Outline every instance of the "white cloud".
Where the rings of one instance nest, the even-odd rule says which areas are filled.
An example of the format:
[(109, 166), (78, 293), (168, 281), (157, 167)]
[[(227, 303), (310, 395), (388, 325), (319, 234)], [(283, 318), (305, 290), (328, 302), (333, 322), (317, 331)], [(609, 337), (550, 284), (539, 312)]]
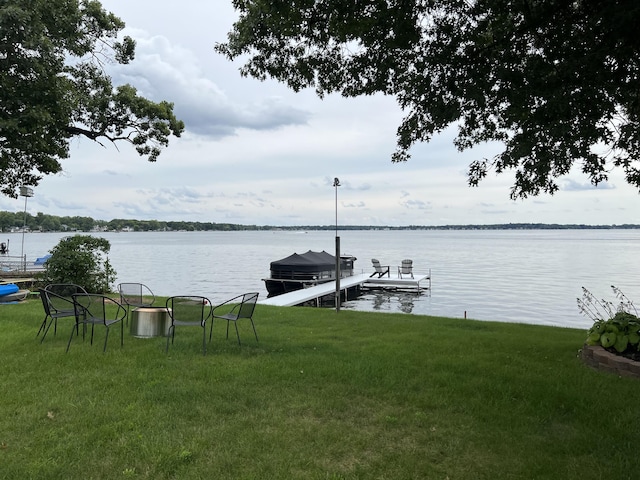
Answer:
[(570, 178), (563, 178), (559, 183), (559, 189), (566, 191), (573, 191), (596, 190), (606, 190), (615, 188), (616, 187), (607, 182), (602, 182), (596, 186), (586, 181), (578, 181), (574, 179)]
[(128, 83), (135, 86), (140, 94), (156, 101), (168, 99), (173, 103), (175, 114), (185, 122), (187, 132), (194, 133), (217, 139), (226, 136), (235, 135), (240, 128), (263, 130), (273, 130), (286, 125), (306, 124), (310, 114), (277, 97), (268, 97), (249, 103), (240, 103), (232, 101), (212, 79), (206, 77), (193, 51), (177, 45), (172, 45), (168, 39), (162, 36), (152, 36), (141, 30), (131, 29), (127, 33), (136, 39), (136, 58), (131, 64), (114, 66), (109, 70), (116, 85)]

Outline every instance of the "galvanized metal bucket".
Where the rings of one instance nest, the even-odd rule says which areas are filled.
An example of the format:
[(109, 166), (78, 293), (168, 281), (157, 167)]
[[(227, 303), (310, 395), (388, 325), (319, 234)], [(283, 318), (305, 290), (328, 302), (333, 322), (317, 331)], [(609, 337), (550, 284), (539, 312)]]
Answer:
[(168, 310), (164, 307), (140, 307), (131, 311), (130, 322), (130, 332), (134, 337), (143, 338), (166, 336), (168, 332), (171, 322)]

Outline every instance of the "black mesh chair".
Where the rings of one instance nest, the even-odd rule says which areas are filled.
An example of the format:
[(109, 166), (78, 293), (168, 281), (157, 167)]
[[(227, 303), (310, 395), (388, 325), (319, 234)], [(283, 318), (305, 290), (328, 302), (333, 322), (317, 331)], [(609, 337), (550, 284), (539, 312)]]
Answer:
[(117, 287), (120, 297), (120, 303), (126, 306), (127, 312), (127, 323), (129, 318), (130, 307), (151, 307), (155, 301), (155, 296), (148, 286), (140, 283), (120, 283)]
[[(233, 321), (236, 331), (238, 344), (241, 344), (237, 323), (240, 319), (246, 319), (250, 320), (257, 343), (258, 338), (254, 323), (252, 318), (255, 310), (259, 293), (252, 292), (237, 296), (218, 305), (213, 310), (213, 318), (219, 318), (227, 321), (227, 329), (226, 338), (228, 339), (229, 324)], [(231, 308), (226, 313), (216, 314), (216, 310), (227, 306)], [(212, 333), (212, 327), (210, 333), (210, 340)]]
[[(94, 329), (96, 325), (102, 325), (106, 328), (103, 352), (106, 351), (110, 328), (113, 324), (120, 323), (120, 328), (121, 346), (123, 345), (124, 329), (124, 320), (127, 314), (126, 308), (117, 301), (105, 295), (83, 293), (85, 294), (77, 294), (73, 296), (76, 320), (76, 324), (74, 330), (78, 331), (79, 325), (83, 325), (83, 338), (84, 338), (87, 326), (91, 324), (91, 344), (93, 343)], [(66, 351), (68, 352), (74, 332), (72, 330)]]
[(44, 319), (36, 335), (36, 337), (42, 332), (41, 344), (43, 342), (52, 324), (54, 327), (54, 335), (57, 335), (57, 320), (60, 318), (75, 318), (75, 311), (73, 299), (73, 295), (80, 293), (87, 293), (83, 287), (75, 284), (49, 284), (39, 290), (40, 296), (45, 314)]
[(166, 353), (168, 353), (169, 341), (173, 344), (175, 335), (175, 326), (197, 326), (202, 328), (203, 332), (203, 339), (202, 343), (203, 349), (203, 355), (206, 355), (206, 322), (210, 319), (213, 324), (211, 303), (208, 298), (200, 296), (175, 296), (167, 298), (166, 307), (171, 320), (167, 336)]

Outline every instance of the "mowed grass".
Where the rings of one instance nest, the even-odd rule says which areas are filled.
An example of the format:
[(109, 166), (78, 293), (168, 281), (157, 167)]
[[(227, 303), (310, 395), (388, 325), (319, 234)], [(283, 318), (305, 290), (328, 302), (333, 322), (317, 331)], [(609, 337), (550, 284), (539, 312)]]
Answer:
[(0, 478), (7, 479), (448, 479), (567, 479), (636, 478), (640, 467), (640, 381), (594, 371), (582, 365), (577, 355), (586, 335), (582, 330), (409, 315), (258, 306), (255, 317), (260, 343), (256, 343), (249, 323), (240, 324), (243, 345), (238, 347), (232, 325), (229, 340), (225, 339), (225, 323), (216, 323), (207, 356), (201, 354), (201, 329), (190, 327), (179, 329), (167, 356), (164, 338), (136, 339), (125, 330), (124, 348), (119, 345), (119, 329), (112, 329), (106, 354), (101, 352), (105, 328), (97, 328), (93, 346), (81, 336), (73, 339), (69, 353), (64, 353), (71, 330), (70, 320), (60, 320), (56, 337), (51, 330), (42, 345), (35, 336), (43, 317), (41, 302), (36, 299), (13, 305), (0, 305)]

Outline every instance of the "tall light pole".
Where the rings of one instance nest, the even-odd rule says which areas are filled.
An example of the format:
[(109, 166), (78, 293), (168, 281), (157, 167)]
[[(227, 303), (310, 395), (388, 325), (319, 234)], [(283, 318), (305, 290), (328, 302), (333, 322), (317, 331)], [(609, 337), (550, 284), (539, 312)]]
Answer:
[(23, 222), (22, 237), (21, 260), (23, 263), (23, 270), (26, 270), (26, 260), (24, 256), (24, 238), (26, 226), (26, 219), (27, 199), (34, 195), (32, 188), (24, 186), (20, 186), (20, 196), (25, 197), (24, 218)]
[(335, 249), (336, 267), (335, 271), (336, 281), (335, 302), (336, 312), (340, 312), (340, 243), (340, 238), (338, 235), (338, 217), (337, 213), (338, 197), (338, 187), (341, 186), (339, 179), (336, 177), (334, 180), (333, 185), (335, 188)]

